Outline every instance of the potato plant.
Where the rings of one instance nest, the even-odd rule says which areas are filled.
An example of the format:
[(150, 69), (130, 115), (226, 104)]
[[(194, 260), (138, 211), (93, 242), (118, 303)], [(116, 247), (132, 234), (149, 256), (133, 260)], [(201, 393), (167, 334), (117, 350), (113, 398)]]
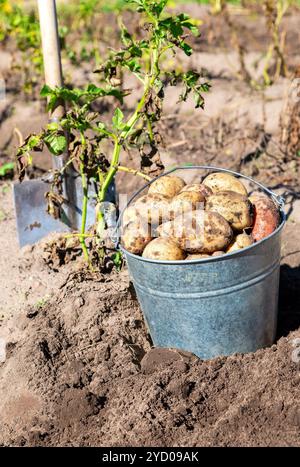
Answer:
[[(269, 86), (281, 76), (285, 77), (288, 76), (288, 70), (285, 59), (285, 41), (286, 31), (282, 30), (282, 20), (287, 13), (291, 6), (298, 2), (291, 0), (275, 0), (251, 1), (245, 0), (238, 3), (250, 12), (252, 11), (256, 14), (263, 14), (269, 35), (269, 39), (263, 56), (264, 64), (261, 78), (256, 80), (252, 77), (245, 64), (245, 49), (240, 38), (243, 36), (243, 29), (234, 18), (233, 11), (229, 7), (231, 2), (227, 0), (211, 0), (212, 13), (222, 15), (230, 31), (231, 39), (233, 46), (236, 50), (239, 60), (239, 67), (238, 76), (254, 88), (260, 88), (263, 86)], [(276, 62), (274, 73), (272, 70), (272, 61)]]
[[(141, 16), (140, 36), (132, 34), (124, 24), (120, 23), (122, 46), (119, 50), (112, 50), (108, 58), (97, 71), (102, 81), (102, 87), (90, 84), (84, 89), (70, 89), (65, 87), (52, 89), (48, 86), (43, 87), (41, 95), (48, 98), (48, 107), (51, 112), (63, 102), (68, 109), (63, 119), (58, 123), (51, 123), (38, 134), (30, 135), (19, 149), (17, 155), (20, 177), (22, 181), (26, 168), (32, 159), (32, 152), (40, 150), (45, 144), (53, 155), (58, 156), (67, 150), (69, 154), (68, 164), (73, 163), (81, 175), (84, 192), (82, 226), (79, 234), (84, 254), (88, 258), (87, 248), (85, 243), (86, 215), (88, 199), (88, 181), (95, 180), (98, 184), (96, 223), (99, 242), (103, 237), (105, 222), (101, 207), (106, 198), (107, 192), (118, 170), (141, 175), (149, 180), (149, 176), (159, 172), (163, 168), (159, 155), (159, 145), (162, 139), (157, 125), (161, 117), (165, 86), (182, 84), (179, 101), (185, 101), (191, 93), (194, 98), (196, 108), (203, 108), (204, 104), (203, 92), (209, 91), (209, 84), (205, 82), (197, 71), (191, 70), (180, 73), (164, 69), (163, 64), (166, 54), (176, 54), (179, 50), (188, 56), (192, 55), (192, 49), (187, 41), (188, 33), (199, 35), (198, 28), (187, 14), (168, 15), (165, 10), (168, 0), (126, 0)], [(124, 113), (124, 99), (131, 91), (121, 89), (119, 77), (121, 72), (130, 73), (142, 84), (142, 91), (133, 111), (129, 115)], [(57, 216), (63, 200), (60, 180), (66, 167), (55, 173), (52, 189), (48, 196), (49, 212)], [(93, 110), (93, 102), (110, 96), (116, 104), (111, 122), (104, 121), (99, 114)], [(139, 151), (141, 171), (121, 165), (123, 150), (128, 151), (133, 147)], [(106, 153), (107, 143), (112, 147), (111, 153)]]
[[(102, 15), (109, 14), (117, 16), (126, 3), (122, 0), (115, 0), (108, 3), (103, 0), (82, 0), (78, 2), (73, 0), (65, 4), (58, 4), (60, 22), (59, 31), (60, 43), (63, 57), (78, 67), (84, 61), (92, 61), (96, 64), (100, 64), (99, 42), (109, 45), (112, 39), (112, 31), (105, 27), (106, 22)], [(17, 72), (21, 77), (18, 87), (24, 92), (25, 96), (35, 97), (43, 72), (43, 61), (41, 49), (41, 40), (37, 10), (21, 1), (13, 2), (6, 0), (0, 0), (0, 42), (12, 50), (13, 62), (12, 70)], [(116, 35), (116, 40), (120, 39)]]
[(94, 62), (96, 66), (99, 66), (101, 59), (101, 52), (99, 48), (99, 43), (106, 47), (111, 46), (113, 42), (119, 40), (119, 36), (107, 19), (110, 14), (110, 18), (113, 22), (118, 19), (126, 4), (124, 0), (113, 0), (109, 2), (102, 0), (79, 0), (79, 2), (72, 1), (58, 5), (58, 13), (62, 27), (60, 28), (64, 38), (63, 43), (66, 55), (72, 64), (80, 66), (83, 61), (90, 62)]
[(39, 81), (42, 74), (43, 60), (41, 50), (41, 43), (39, 27), (36, 13), (32, 10), (26, 11), (19, 5), (5, 0), (0, 0), (0, 42), (4, 42), (12, 41), (17, 49), (13, 53), (13, 70), (20, 72), (22, 76), (22, 88), (25, 94), (32, 94), (35, 87)]

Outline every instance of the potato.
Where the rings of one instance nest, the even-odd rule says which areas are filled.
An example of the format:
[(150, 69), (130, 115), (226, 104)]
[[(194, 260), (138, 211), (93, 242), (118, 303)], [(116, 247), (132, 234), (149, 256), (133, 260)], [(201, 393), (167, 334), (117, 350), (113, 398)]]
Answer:
[(205, 200), (205, 198), (213, 193), (211, 189), (202, 184), (187, 184), (189, 185), (185, 185), (180, 192), (180, 193), (187, 192), (194, 192), (201, 193), (203, 196), (203, 200)]
[(252, 210), (252, 206), (247, 197), (238, 193), (231, 191), (222, 191), (224, 192), (219, 192), (208, 197), (206, 203), (206, 211), (217, 212), (227, 220), (233, 229), (239, 231), (251, 227), (253, 222)]
[(217, 256), (221, 256), (225, 254), (225, 252), (223, 251), (215, 251), (212, 255), (213, 257)]
[(121, 241), (122, 246), (128, 251), (134, 254), (141, 254), (148, 243), (152, 240), (151, 233), (151, 227), (149, 224), (141, 222), (130, 222), (123, 230)]
[(237, 235), (234, 240), (229, 246), (226, 252), (229, 253), (240, 250), (253, 244), (253, 239), (248, 235), (246, 233), (242, 233)]
[(156, 225), (160, 223), (164, 220), (170, 220), (169, 205), (169, 201), (164, 195), (153, 193), (155, 194), (149, 194), (142, 197), (136, 201), (135, 206), (140, 216), (151, 224)]
[(220, 256), (224, 255), (226, 253), (223, 251), (215, 251), (215, 252), (209, 255), (210, 254), (189, 254), (186, 259), (186, 260), (201, 259), (209, 258), (213, 257)]
[(211, 256), (207, 254), (189, 254), (186, 258), (186, 260), (194, 260), (201, 259), (210, 258)]
[(133, 204), (129, 206), (124, 210), (122, 220), (122, 224), (124, 227), (128, 225), (131, 222), (138, 222), (139, 218), (139, 214), (134, 204)]
[(271, 234), (278, 226), (280, 221), (280, 217), (278, 209), (272, 199), (264, 195), (254, 195), (249, 198), (254, 207), (254, 220), (253, 224), (252, 237), (254, 241), (259, 241)]
[(171, 219), (169, 211), (169, 200), (165, 197), (159, 194), (154, 194), (150, 195), (145, 195), (138, 199), (124, 211), (123, 218), (123, 225), (126, 226), (130, 222), (137, 222), (140, 218), (144, 220), (150, 224), (155, 227), (160, 223), (167, 220)]
[(232, 239), (232, 230), (229, 224), (222, 216), (217, 213), (198, 210), (178, 216), (172, 221), (165, 223), (158, 227), (157, 232), (159, 236), (166, 238), (170, 238), (177, 242), (180, 247), (189, 253), (212, 253), (226, 248), (230, 243)]
[(247, 191), (245, 187), (239, 179), (228, 173), (222, 172), (213, 173), (208, 175), (202, 182), (202, 184), (211, 189), (213, 193), (217, 193), (221, 191), (232, 191), (247, 196)]
[(161, 177), (154, 181), (149, 187), (148, 194), (160, 194), (168, 198), (172, 198), (177, 195), (180, 191), (185, 185), (184, 180), (177, 176), (173, 175), (168, 175)]
[(196, 209), (201, 209), (201, 203), (204, 208), (204, 197), (202, 193), (195, 191), (183, 191), (174, 197), (170, 203), (170, 212), (172, 219), (179, 215)]
[(142, 256), (145, 258), (159, 260), (164, 260), (168, 261), (175, 260), (185, 260), (186, 255), (183, 251), (177, 244), (177, 243), (170, 239), (162, 238), (157, 238), (148, 243), (145, 249)]

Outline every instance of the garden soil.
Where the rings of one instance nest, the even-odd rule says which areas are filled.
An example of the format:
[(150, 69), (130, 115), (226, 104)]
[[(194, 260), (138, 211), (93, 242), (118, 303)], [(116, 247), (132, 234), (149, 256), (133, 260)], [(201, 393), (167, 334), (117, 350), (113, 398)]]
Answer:
[[(161, 125), (165, 140), (163, 159), (166, 166), (179, 162), (205, 163), (235, 169), (253, 177), (286, 196), (288, 219), (283, 235), (278, 332), (274, 346), (251, 353), (203, 361), (191, 354), (173, 349), (153, 349), (126, 267), (119, 273), (104, 274), (88, 272), (82, 262), (79, 249), (74, 245), (66, 250), (60, 237), (50, 237), (34, 247), (18, 249), (10, 181), (0, 182), (0, 445), (9, 446), (300, 446), (300, 295), (300, 262), (299, 239), (300, 218), (299, 183), (299, 160), (285, 160), (278, 147), (279, 121), (290, 81), (282, 78), (263, 92), (250, 91), (246, 84), (236, 78), (235, 68), (238, 57), (224, 49), (222, 40), (217, 50), (210, 41), (204, 25), (203, 35), (194, 56), (195, 66), (200, 63), (207, 68), (213, 87), (207, 98), (205, 111), (194, 112), (189, 102), (174, 111), (179, 90), (168, 91), (165, 112)], [(17, 141), (13, 131), (17, 126), (25, 137), (29, 131), (38, 131), (45, 120), (45, 107), (37, 102), (26, 102), (12, 92), (8, 92), (6, 101), (0, 104), (0, 162), (12, 159)], [(297, 17), (287, 17), (289, 59), (295, 66), (299, 66)], [(263, 28), (253, 25), (253, 48), (246, 57), (249, 68), (261, 51)], [(118, 192), (130, 193), (137, 188), (136, 178), (122, 174), (118, 181)], [(49, 169), (49, 159), (41, 153), (30, 176), (35, 177)], [(0, 51), (1, 72), (9, 61), (9, 54)], [(226, 29), (220, 24), (212, 30), (217, 36), (218, 26), (226, 44)], [(78, 72), (76, 85), (81, 85), (86, 78)]]
[[(0, 223), (6, 227), (5, 250), (1, 251), (3, 286), (1, 294), (2, 304), (7, 312), (0, 328), (0, 334), (6, 343), (6, 361), (0, 364), (0, 444), (23, 446), (228, 446), (300, 446), (300, 365), (294, 339), (300, 338), (299, 289), (300, 282), (295, 231), (289, 224), (285, 230), (284, 257), (281, 274), (280, 320), (277, 342), (270, 348), (248, 354), (217, 358), (210, 361), (203, 361), (191, 354), (170, 349), (153, 349), (126, 269), (119, 273), (93, 274), (86, 270), (76, 252), (64, 256), (57, 248), (53, 253), (53, 238), (18, 253), (15, 244), (14, 219), (9, 217)], [(9, 207), (11, 191), (1, 194), (1, 200)], [(41, 296), (41, 286), (47, 294)], [(6, 308), (2, 298), (6, 296)], [(14, 268), (8, 265), (13, 260)]]

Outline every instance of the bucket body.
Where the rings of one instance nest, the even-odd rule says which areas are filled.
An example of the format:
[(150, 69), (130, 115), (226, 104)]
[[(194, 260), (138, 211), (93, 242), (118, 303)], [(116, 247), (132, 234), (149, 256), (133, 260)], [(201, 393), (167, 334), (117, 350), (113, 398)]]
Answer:
[(126, 257), (129, 270), (146, 323), (155, 346), (176, 348), (192, 352), (202, 359), (209, 359), (217, 356), (238, 353), (253, 352), (260, 348), (272, 345), (276, 336), (280, 262), (281, 254), (281, 232), (284, 222), (284, 214), (282, 211), (282, 223), (270, 236), (251, 246), (233, 253), (201, 260), (164, 262), (146, 259), (123, 250)]

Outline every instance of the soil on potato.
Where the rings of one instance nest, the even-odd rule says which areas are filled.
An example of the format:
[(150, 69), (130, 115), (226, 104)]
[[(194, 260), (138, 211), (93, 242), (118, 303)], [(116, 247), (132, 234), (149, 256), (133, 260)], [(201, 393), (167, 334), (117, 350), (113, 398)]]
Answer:
[[(204, 20), (203, 33), (192, 59), (195, 69), (200, 62), (207, 70), (213, 86), (211, 93), (207, 95), (205, 111), (195, 112), (190, 101), (174, 111), (179, 92), (176, 88), (168, 89), (164, 116), (161, 123), (165, 146), (162, 157), (166, 167), (179, 163), (211, 164), (237, 170), (254, 177), (287, 197), (288, 221), (283, 236), (278, 333), (276, 342), (272, 347), (249, 354), (218, 358), (205, 362), (192, 355), (172, 349), (153, 349), (126, 268), (121, 273), (91, 274), (83, 266), (78, 248), (64, 252), (60, 239), (48, 239), (33, 248), (18, 249), (11, 188), (7, 181), (0, 182), (0, 426), (0, 445), (53, 446), (143, 446), (280, 446), (300, 446), (300, 359), (298, 350), (300, 335), (300, 267), (299, 237), (300, 217), (299, 184), (299, 158), (287, 159), (278, 145), (279, 121), (290, 79), (282, 78), (263, 92), (254, 91), (236, 77), (237, 55), (228, 48), (226, 27), (220, 21), (213, 30), (216, 37), (209, 37), (209, 21), (214, 21), (206, 10), (193, 6), (189, 11)], [(25, 137), (30, 131), (39, 131), (46, 118), (44, 106), (39, 101), (26, 102), (7, 88), (7, 99), (0, 103), (0, 162), (12, 159), (17, 143), (13, 130), (18, 127)], [(248, 32), (255, 40), (247, 42), (246, 62), (254, 74), (253, 63), (261, 53), (267, 33), (255, 23), (248, 23)], [(300, 64), (297, 46), (299, 13), (286, 18), (288, 61), (295, 67)], [(123, 174), (118, 179), (119, 193), (130, 193), (144, 182)], [(38, 177), (50, 168), (50, 159), (42, 152), (29, 176)], [(74, 76), (75, 85), (82, 85), (93, 74), (82, 66)], [(10, 53), (1, 51), (0, 69), (4, 72), (9, 67)], [(135, 98), (135, 93), (128, 103), (129, 110)]]

